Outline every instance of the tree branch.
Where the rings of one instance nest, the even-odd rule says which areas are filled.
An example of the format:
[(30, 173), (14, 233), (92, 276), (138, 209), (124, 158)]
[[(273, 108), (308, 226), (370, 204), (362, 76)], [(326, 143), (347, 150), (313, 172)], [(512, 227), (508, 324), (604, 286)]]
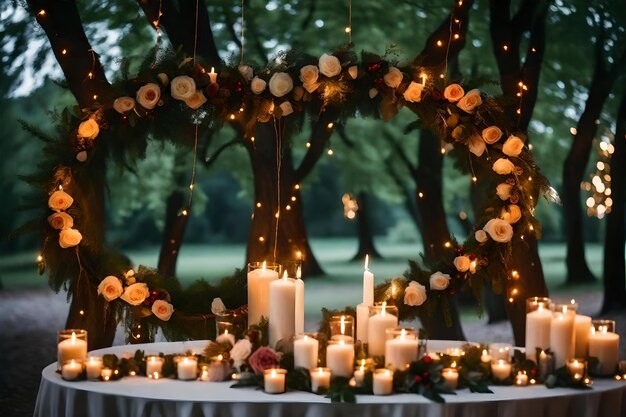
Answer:
[(409, 160), (404, 149), (400, 145), (391, 134), (384, 130), (383, 137), (390, 145), (410, 173), (413, 178), (417, 179), (419, 176), (417, 167)]
[[(256, 50), (259, 56), (263, 61), (262, 63), (264, 64), (268, 62), (267, 52), (260, 37), (254, 18), (254, 14), (248, 14), (247, 25), (247, 30), (250, 34), (254, 44)], [(251, 0), (245, 0), (245, 7), (248, 8)]]
[(313, 16), (315, 13), (317, 6), (317, 0), (309, 0), (309, 6), (307, 10), (307, 13), (301, 25), (301, 31), (305, 31), (309, 26), (312, 21)]
[(242, 46), (241, 39), (236, 33), (234, 29), (234, 25), (235, 23), (231, 16), (229, 8), (224, 5), (222, 7), (222, 11), (224, 15), (226, 22), (226, 26), (227, 30), (231, 36), (231, 40), (235, 43), (241, 51)]
[(353, 149), (355, 148), (355, 143), (348, 135), (345, 128), (345, 125), (342, 124), (337, 126), (337, 131), (343, 143), (350, 148)]
[(211, 155), (206, 158), (205, 161), (205, 167), (208, 169), (213, 165), (220, 155), (222, 153), (229, 148), (235, 145), (240, 144), (241, 140), (237, 137), (237, 138), (233, 139), (230, 141), (219, 146), (217, 150)]
[(325, 147), (333, 132), (333, 129), (328, 127), (329, 123), (333, 122), (336, 117), (336, 110), (328, 109), (321, 113), (313, 124), (312, 128), (310, 146), (299, 166), (294, 173), (294, 178), (298, 183), (308, 176), (323, 153)]

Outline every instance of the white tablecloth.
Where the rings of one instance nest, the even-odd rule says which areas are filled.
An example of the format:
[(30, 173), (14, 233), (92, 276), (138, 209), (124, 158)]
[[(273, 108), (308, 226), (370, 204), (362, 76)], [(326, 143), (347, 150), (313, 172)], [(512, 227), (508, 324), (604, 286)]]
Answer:
[[(112, 382), (87, 381), (73, 382), (64, 381), (56, 372), (56, 362), (43, 369), (34, 417), (72, 417), (76, 416), (97, 417), (220, 417), (224, 416), (249, 417), (261, 416), (276, 417), (288, 416), (311, 417), (357, 416), (362, 417), (409, 417), (413, 416), (440, 417), (626, 417), (626, 382), (602, 379), (596, 379), (592, 390), (548, 389), (543, 386), (513, 387), (491, 387), (495, 394), (475, 394), (465, 390), (457, 391), (457, 395), (445, 395), (446, 404), (434, 403), (421, 396), (413, 394), (402, 394), (384, 397), (378, 396), (359, 396), (356, 404), (332, 404), (324, 397), (296, 391), (278, 395), (270, 395), (252, 388), (231, 389), (232, 382), (217, 383), (163, 379), (154, 381), (143, 377), (128, 377)], [(189, 350), (200, 353), (206, 345), (206, 341), (163, 343), (113, 347), (93, 352), (98, 354), (111, 353), (119, 355), (140, 349), (150, 353), (174, 353)], [(442, 343), (434, 341), (429, 343), (429, 351), (441, 349)]]

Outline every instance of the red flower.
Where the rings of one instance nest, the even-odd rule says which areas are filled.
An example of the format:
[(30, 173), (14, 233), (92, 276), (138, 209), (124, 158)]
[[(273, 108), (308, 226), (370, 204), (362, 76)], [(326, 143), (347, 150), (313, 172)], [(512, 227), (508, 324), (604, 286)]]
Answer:
[(416, 375), (414, 378), (415, 383), (419, 384), (420, 383), (422, 382), (422, 377), (420, 375)]
[(264, 370), (278, 367), (280, 358), (278, 353), (271, 349), (266, 347), (259, 347), (248, 359), (248, 363), (255, 373), (262, 373)]
[(425, 364), (429, 364), (432, 363), (432, 357), (428, 355), (425, 355), (422, 360)]

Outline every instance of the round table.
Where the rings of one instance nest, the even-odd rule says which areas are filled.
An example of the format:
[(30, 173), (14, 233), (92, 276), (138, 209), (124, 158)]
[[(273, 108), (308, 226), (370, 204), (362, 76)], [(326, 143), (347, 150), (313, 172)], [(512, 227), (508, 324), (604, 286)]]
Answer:
[[(445, 395), (446, 404), (433, 403), (422, 396), (411, 394), (398, 394), (390, 396), (358, 396), (356, 404), (331, 403), (324, 397), (305, 392), (293, 391), (278, 395), (271, 395), (252, 388), (231, 389), (232, 382), (181, 381), (169, 379), (151, 380), (144, 377), (128, 377), (112, 382), (90, 381), (68, 382), (56, 373), (56, 362), (43, 369), (34, 417), (162, 417), (166, 416), (189, 417), (229, 416), (246, 417), (264, 416), (279, 417), (285, 416), (314, 417), (354, 416), (367, 417), (406, 417), (417, 416), (440, 417), (444, 416), (467, 417), (487, 416), (498, 417), (626, 417), (626, 382), (596, 378), (592, 390), (580, 390), (557, 388), (548, 390), (545, 386), (509, 387), (492, 386), (493, 394), (479, 394), (460, 389), (456, 395)], [(139, 348), (147, 354), (183, 352), (187, 350), (201, 353), (208, 341), (193, 341), (121, 346), (117, 346), (91, 352), (100, 355), (107, 353), (131, 354)], [(447, 347), (459, 346), (460, 342), (429, 341), (429, 351), (443, 350)]]

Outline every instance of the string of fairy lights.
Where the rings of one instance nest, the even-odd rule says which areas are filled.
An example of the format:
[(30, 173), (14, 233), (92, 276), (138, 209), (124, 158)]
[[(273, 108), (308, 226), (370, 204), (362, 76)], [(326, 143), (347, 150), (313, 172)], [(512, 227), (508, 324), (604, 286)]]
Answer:
[[(581, 181), (581, 190), (589, 193), (589, 197), (585, 201), (588, 216), (602, 219), (612, 211), (613, 201), (611, 183), (612, 179), (611, 174), (611, 159), (615, 149), (611, 141), (613, 134), (607, 129), (599, 140), (597, 153), (598, 159), (595, 164), (593, 171), (589, 176), (589, 181)], [(576, 136), (576, 128), (570, 128), (570, 133)]]

